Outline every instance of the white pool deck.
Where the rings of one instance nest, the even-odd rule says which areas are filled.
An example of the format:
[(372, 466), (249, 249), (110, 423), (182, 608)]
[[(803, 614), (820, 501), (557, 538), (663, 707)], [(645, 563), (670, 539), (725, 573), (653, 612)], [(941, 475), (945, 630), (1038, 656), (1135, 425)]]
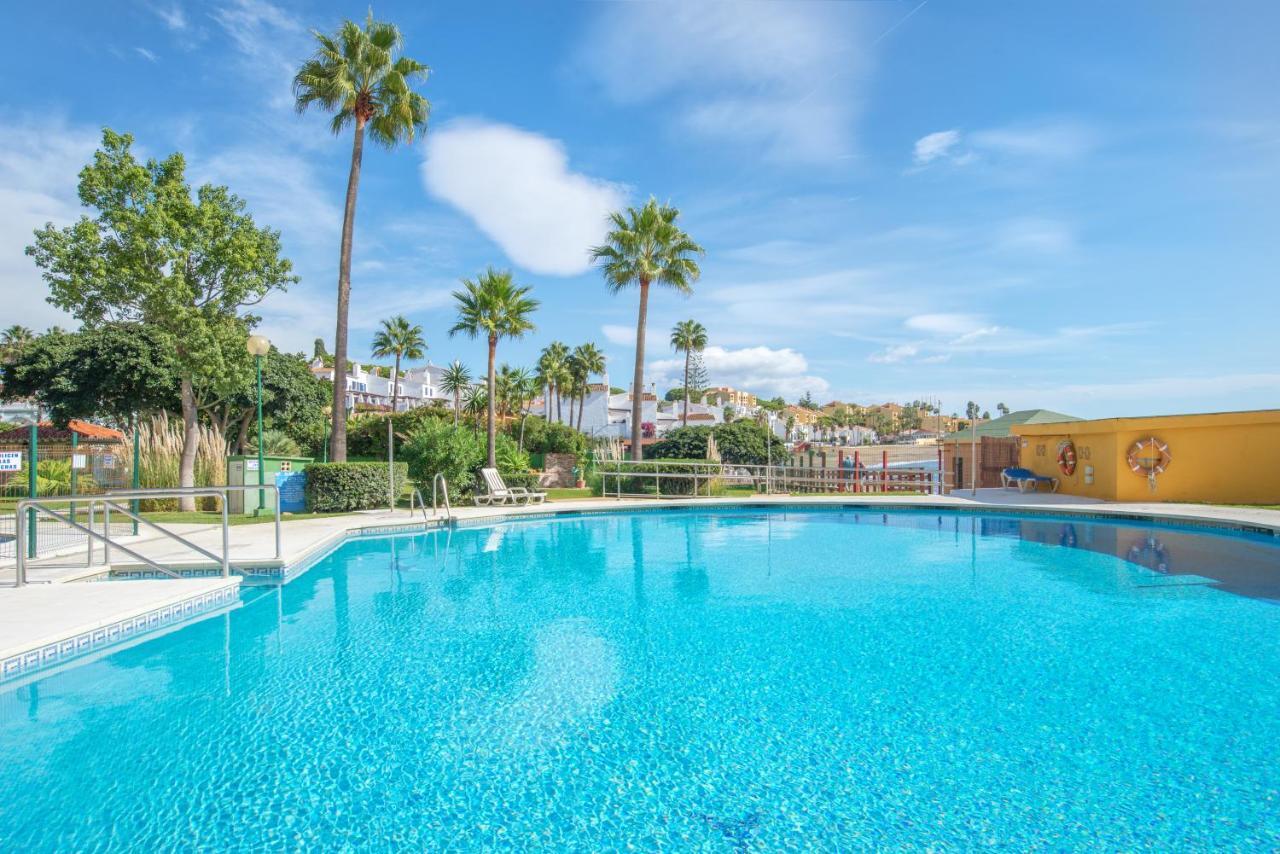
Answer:
[[(162, 627), (220, 612), (236, 597), (240, 576), (77, 583), (105, 572), (99, 548), (97, 565), (86, 568), (84, 548), (29, 568), (27, 587), (13, 588), (14, 563), (0, 564), (0, 664), (54, 648), (57, 644), (90, 637), (95, 629), (122, 626)], [(1066, 495), (1021, 493), (997, 489), (979, 489), (975, 496), (967, 491), (946, 496), (886, 496), (855, 494), (832, 496), (766, 496), (726, 499), (696, 499), (697, 506), (732, 506), (738, 504), (818, 505), (852, 503), (891, 506), (1022, 509), (1071, 513), (1150, 515), (1172, 520), (1239, 523), (1280, 531), (1280, 511), (1253, 508), (1149, 503), (1105, 503)], [(282, 527), (282, 561), (285, 567), (334, 547), (352, 531), (423, 523), (425, 517), (402, 510), (361, 512), (348, 515), (285, 522)], [(452, 512), (456, 518), (501, 517), (544, 511), (615, 510), (691, 505), (691, 500), (615, 499), (607, 498), (552, 502), (534, 507), (459, 507)], [(252, 524), (231, 528), (231, 563), (258, 566), (274, 566), (274, 525)], [(131, 548), (164, 566), (209, 566), (210, 562), (176, 541), (154, 534), (125, 540)], [(211, 552), (221, 553), (221, 529), (215, 526), (177, 525), (170, 527)], [(118, 553), (117, 570), (126, 561), (136, 568), (137, 562)]]

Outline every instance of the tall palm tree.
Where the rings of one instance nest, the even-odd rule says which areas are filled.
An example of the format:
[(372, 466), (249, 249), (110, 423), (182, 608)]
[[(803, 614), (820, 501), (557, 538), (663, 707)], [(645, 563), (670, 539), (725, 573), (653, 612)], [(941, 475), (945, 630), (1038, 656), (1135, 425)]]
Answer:
[(450, 330), (450, 336), (463, 333), (472, 338), (486, 337), (488, 346), (487, 391), (488, 425), (488, 467), (496, 467), (495, 374), (496, 346), (501, 338), (517, 339), (535, 328), (529, 317), (540, 303), (529, 295), (530, 288), (514, 284), (511, 272), (489, 268), (474, 281), (462, 279), (463, 289), (452, 293), (458, 308), (458, 320)]
[(440, 384), (441, 390), (453, 396), (454, 426), (458, 426), (462, 395), (472, 384), (472, 378), (468, 369), (456, 360), (443, 371)]
[(374, 20), (370, 11), (363, 28), (349, 19), (332, 35), (311, 31), (317, 43), (315, 54), (300, 67), (292, 83), (296, 109), (301, 113), (313, 104), (334, 115), (329, 127), (336, 136), (349, 125), (355, 128), (341, 235), (334, 359), (333, 429), (330, 438), (332, 460), (342, 463), (346, 458), (346, 383), (348, 320), (351, 282), (351, 256), (356, 204), (365, 133), (375, 142), (389, 149), (404, 141), (411, 144), (418, 132), (425, 129), (430, 104), (412, 85), (426, 79), (429, 67), (400, 53), (403, 39), (396, 25)]
[(578, 394), (578, 406), (577, 429), (581, 431), (586, 397), (589, 391), (590, 376), (603, 373), (605, 369), (605, 357), (602, 351), (592, 342), (587, 342), (575, 348), (569, 359), (574, 381)]
[(519, 449), (523, 452), (523, 441), (525, 425), (528, 414), (529, 405), (537, 395), (539, 384), (534, 373), (525, 368), (519, 368), (511, 374), (511, 391), (521, 417), (519, 439)]
[(547, 397), (544, 413), (549, 422), (551, 417), (552, 397), (554, 396), (556, 419), (560, 420), (560, 402), (562, 387), (569, 379), (567, 362), (569, 354), (568, 346), (559, 341), (553, 341), (541, 351), (537, 365), (539, 376), (546, 391)]
[(478, 434), (480, 418), (488, 406), (489, 397), (482, 386), (472, 386), (467, 389), (464, 405), (465, 410), (473, 422), (473, 433)]
[(13, 361), (24, 347), (36, 338), (32, 329), (16, 324), (5, 329), (0, 335), (0, 361), (7, 362)]
[(376, 358), (394, 357), (395, 361), (391, 379), (391, 411), (387, 418), (388, 461), (391, 510), (395, 509), (394, 454), (393, 422), (398, 403), (401, 359), (419, 360), (425, 355), (426, 345), (420, 325), (411, 324), (402, 314), (381, 322), (382, 327), (374, 337), (372, 344), (372, 355)]
[(708, 339), (706, 328), (696, 321), (692, 319), (678, 322), (672, 330), (670, 340), (671, 345), (678, 353), (683, 352), (685, 356), (683, 392), (684, 399), (682, 417), (682, 426), (687, 426), (688, 407), (690, 402), (690, 360), (694, 353), (703, 351), (707, 345)]
[(649, 286), (655, 283), (667, 286), (687, 295), (692, 292), (692, 284), (701, 274), (694, 257), (705, 253), (676, 223), (680, 212), (672, 206), (658, 203), (652, 196), (642, 208), (629, 207), (626, 212), (615, 212), (609, 216), (613, 227), (606, 238), (606, 243), (591, 250), (592, 262), (601, 262), (606, 283), (612, 293), (617, 293), (631, 286), (638, 286), (640, 295), (636, 335), (635, 365), (632, 387), (631, 447), (632, 459), (642, 459), (642, 429), (643, 369)]

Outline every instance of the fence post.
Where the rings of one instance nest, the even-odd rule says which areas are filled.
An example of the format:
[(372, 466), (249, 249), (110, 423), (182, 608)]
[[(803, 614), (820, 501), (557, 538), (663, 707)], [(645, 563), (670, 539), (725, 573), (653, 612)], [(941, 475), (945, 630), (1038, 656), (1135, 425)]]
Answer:
[(882, 486), (881, 493), (888, 493), (888, 453), (886, 448), (882, 452), (882, 474), (881, 478)]
[[(29, 461), (28, 484), (30, 498), (38, 498), (38, 478), (37, 474), (38, 460), (38, 435), (39, 413), (37, 409), (37, 418), (31, 425), (29, 431)], [(34, 559), (37, 551), (37, 521), (36, 512), (34, 508), (28, 510), (28, 557)]]
[[(131, 488), (136, 491), (140, 489), (140, 447), (139, 424), (137, 413), (134, 413), (132, 419), (132, 443), (133, 447), (132, 456), (132, 467)], [(131, 502), (131, 509), (134, 514), (140, 514), (140, 499), (134, 498)], [(135, 519), (132, 523), (132, 534), (137, 537), (139, 531), (139, 522)]]
[(862, 490), (862, 475), (860, 459), (860, 452), (855, 449), (854, 454), (854, 492), (859, 494)]
[(838, 450), (837, 463), (838, 472), (837, 477), (837, 492), (845, 492), (845, 474), (843, 465), (844, 459), (844, 455), (843, 448)]
[[(78, 475), (78, 471), (76, 465), (77, 460), (78, 438), (79, 434), (73, 429), (71, 433), (70, 487), (70, 494), (74, 498), (77, 493)], [(72, 500), (69, 507), (69, 514), (73, 523), (76, 521), (78, 505)]]
[(943, 450), (940, 443), (937, 450), (937, 461), (936, 492), (939, 496), (943, 494)]

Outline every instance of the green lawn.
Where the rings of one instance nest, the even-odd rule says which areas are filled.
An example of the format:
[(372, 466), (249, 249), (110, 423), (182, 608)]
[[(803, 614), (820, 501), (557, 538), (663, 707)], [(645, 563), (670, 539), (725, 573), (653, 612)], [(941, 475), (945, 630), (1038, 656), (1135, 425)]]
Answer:
[(547, 493), (547, 499), (552, 501), (588, 499), (593, 497), (591, 488), (550, 488), (545, 490)]

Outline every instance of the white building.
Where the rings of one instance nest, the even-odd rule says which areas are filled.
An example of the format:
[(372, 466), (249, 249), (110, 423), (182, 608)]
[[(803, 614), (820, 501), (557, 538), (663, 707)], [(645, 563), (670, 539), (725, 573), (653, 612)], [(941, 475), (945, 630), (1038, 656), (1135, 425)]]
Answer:
[[(392, 382), (389, 369), (379, 369), (356, 362), (348, 364), (346, 406), (349, 411), (357, 409), (390, 410), (392, 397)], [(437, 402), (452, 408), (453, 398), (442, 391), (440, 385), (444, 369), (429, 362), (424, 366), (402, 369), (397, 394), (397, 410), (404, 411)], [(332, 383), (334, 374), (333, 366), (325, 366), (319, 358), (311, 363), (311, 373)], [(385, 370), (388, 375), (384, 376), (379, 370)]]

